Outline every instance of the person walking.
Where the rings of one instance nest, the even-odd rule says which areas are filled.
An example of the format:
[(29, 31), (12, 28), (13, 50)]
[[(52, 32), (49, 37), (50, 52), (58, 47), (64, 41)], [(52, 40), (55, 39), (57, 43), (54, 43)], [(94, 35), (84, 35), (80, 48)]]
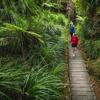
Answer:
[(77, 47), (78, 43), (79, 40), (77, 35), (74, 33), (73, 34), (71, 38), (71, 42), (70, 40), (73, 51), (73, 56), (76, 56)]
[(73, 33), (75, 33), (74, 25), (72, 21), (70, 23), (70, 27), (69, 25), (70, 29), (70, 35), (72, 38)]

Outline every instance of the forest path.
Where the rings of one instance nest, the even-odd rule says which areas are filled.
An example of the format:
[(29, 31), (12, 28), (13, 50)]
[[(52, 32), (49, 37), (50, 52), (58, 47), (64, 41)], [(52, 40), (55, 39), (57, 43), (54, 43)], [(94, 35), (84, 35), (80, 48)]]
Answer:
[(76, 55), (74, 58), (72, 54), (72, 49), (69, 43), (69, 69), (70, 83), (71, 94), (72, 100), (96, 100), (96, 98), (93, 90), (90, 85), (89, 81), (90, 81), (88, 73), (86, 69), (86, 67), (83, 59), (82, 58), (81, 54), (80, 54), (79, 50), (77, 50)]

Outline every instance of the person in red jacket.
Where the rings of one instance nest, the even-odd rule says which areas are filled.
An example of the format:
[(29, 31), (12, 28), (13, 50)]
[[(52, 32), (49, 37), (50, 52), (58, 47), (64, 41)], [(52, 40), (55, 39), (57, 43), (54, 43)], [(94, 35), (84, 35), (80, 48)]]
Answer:
[(78, 36), (74, 33), (71, 38), (71, 45), (73, 49), (73, 56), (77, 55), (76, 54), (77, 47), (78, 43)]

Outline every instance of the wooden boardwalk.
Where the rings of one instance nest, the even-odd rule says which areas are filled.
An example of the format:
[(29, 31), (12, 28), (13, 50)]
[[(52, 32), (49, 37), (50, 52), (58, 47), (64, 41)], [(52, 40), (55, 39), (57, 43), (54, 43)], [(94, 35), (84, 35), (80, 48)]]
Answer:
[(93, 90), (90, 86), (89, 80), (89, 76), (87, 71), (83, 60), (79, 51), (80, 50), (77, 50), (76, 55), (74, 58), (72, 55), (72, 49), (69, 43), (69, 72), (70, 80), (71, 94), (72, 100), (96, 100), (96, 98)]

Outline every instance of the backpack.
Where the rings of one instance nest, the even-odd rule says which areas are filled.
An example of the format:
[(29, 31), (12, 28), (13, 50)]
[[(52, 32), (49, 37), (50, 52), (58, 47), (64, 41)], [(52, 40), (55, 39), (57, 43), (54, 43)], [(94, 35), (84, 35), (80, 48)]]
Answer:
[(75, 26), (70, 25), (70, 32), (74, 33), (75, 32), (74, 27)]
[(76, 44), (77, 46), (78, 42), (78, 37), (76, 36), (72, 36), (71, 38), (71, 42), (72, 44)]

